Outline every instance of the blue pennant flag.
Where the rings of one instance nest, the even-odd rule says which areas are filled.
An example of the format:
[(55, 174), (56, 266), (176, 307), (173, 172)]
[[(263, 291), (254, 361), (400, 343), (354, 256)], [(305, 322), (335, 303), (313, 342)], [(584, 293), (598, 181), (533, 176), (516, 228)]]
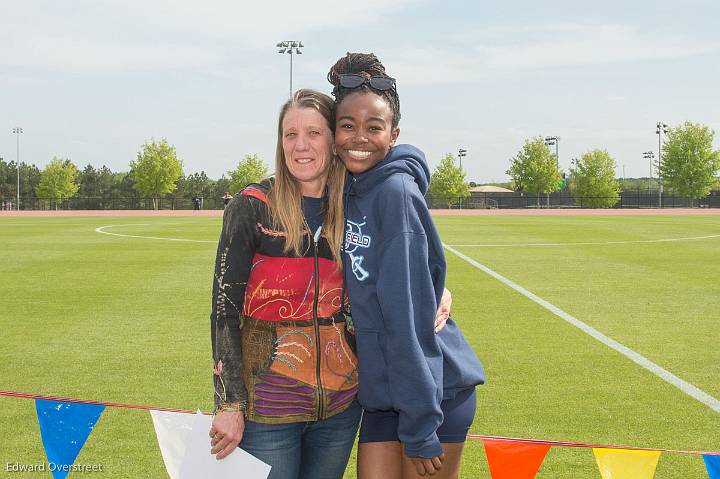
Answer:
[(71, 403), (43, 400), (36, 400), (36, 409), (43, 443), (49, 464), (49, 469), (53, 475), (54, 479), (64, 479), (72, 469), (73, 464), (83, 446), (106, 406)]
[(720, 456), (714, 455), (703, 455), (704, 462), (710, 479), (720, 479)]

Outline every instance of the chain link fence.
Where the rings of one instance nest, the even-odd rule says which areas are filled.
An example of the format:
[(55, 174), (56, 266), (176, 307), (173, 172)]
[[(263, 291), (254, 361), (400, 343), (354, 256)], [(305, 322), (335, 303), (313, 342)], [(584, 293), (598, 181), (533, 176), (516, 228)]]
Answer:
[[(518, 192), (473, 192), (469, 198), (453, 200), (449, 205), (443, 200), (428, 195), (426, 198), (429, 208), (496, 209), (541, 208), (587, 208), (589, 204), (595, 204), (596, 198), (577, 198), (569, 192), (557, 192), (549, 194), (538, 194)], [(720, 207), (720, 191), (714, 191), (706, 197), (693, 200), (683, 197), (661, 193), (657, 190), (646, 191), (623, 191), (619, 199), (613, 208), (669, 208), (708, 207), (715, 208)]]
[[(429, 208), (495, 209), (542, 208), (587, 208), (588, 202), (595, 204), (590, 198), (579, 198), (576, 202), (576, 196), (566, 192), (559, 192), (548, 194), (537, 194), (517, 192), (500, 193), (494, 192), (475, 192), (468, 198), (451, 201), (450, 206), (443, 200), (426, 195)], [(68, 200), (60, 201), (38, 198), (21, 198), (21, 210), (151, 210), (155, 209), (164, 210), (194, 210), (193, 199), (170, 197), (160, 198), (138, 197), (114, 197), (110, 198), (92, 197), (76, 197)], [(720, 208), (720, 191), (714, 191), (706, 197), (697, 200), (651, 191), (624, 191), (613, 208), (686, 208), (690, 207), (711, 208)], [(222, 198), (201, 198), (201, 210), (218, 210), (223, 209), (224, 202)], [(8, 198), (0, 196), (0, 210), (16, 210), (16, 198)]]
[[(75, 197), (67, 200), (59, 201), (51, 199), (35, 198), (24, 198), (20, 197), (20, 210), (147, 210), (194, 210), (194, 203), (192, 198), (183, 198), (169, 197), (161, 198), (139, 197), (113, 197), (109, 198), (95, 197)], [(201, 198), (201, 209), (223, 209), (224, 202), (222, 198)], [(0, 197), (0, 210), (16, 210), (16, 198), (6, 198)]]

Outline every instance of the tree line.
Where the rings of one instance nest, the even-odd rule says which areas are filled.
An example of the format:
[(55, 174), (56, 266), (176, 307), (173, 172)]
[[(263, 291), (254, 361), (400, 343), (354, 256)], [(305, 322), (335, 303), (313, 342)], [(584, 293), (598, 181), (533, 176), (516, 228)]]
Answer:
[[(152, 198), (154, 207), (158, 207), (158, 199), (171, 197), (190, 199), (194, 197), (221, 199), (227, 192), (235, 193), (248, 184), (263, 178), (269, 174), (268, 168), (257, 155), (245, 155), (236, 166), (218, 179), (210, 179), (204, 171), (184, 175), (182, 162), (173, 146), (165, 139), (157, 140), (151, 139), (143, 144), (135, 160), (131, 161), (127, 172), (114, 172), (106, 166), (97, 168), (89, 164), (80, 170), (70, 159), (55, 157), (42, 171), (35, 165), (21, 164), (20, 173), (21, 202), (44, 200), (50, 208), (58, 208), (63, 201), (74, 198), (74, 206), (80, 209), (95, 204), (95, 199), (132, 198)], [(17, 162), (0, 159), (0, 198), (4, 203), (15, 202), (17, 195)]]
[[(154, 207), (158, 208), (158, 200), (169, 197), (190, 199), (196, 197), (221, 199), (227, 192), (234, 194), (248, 184), (266, 177), (270, 171), (258, 155), (245, 155), (234, 168), (216, 180), (208, 177), (204, 171), (185, 175), (182, 160), (178, 157), (175, 147), (164, 138), (159, 140), (150, 139), (142, 145), (128, 172), (114, 172), (105, 166), (98, 168), (88, 165), (80, 171), (70, 160), (56, 157), (41, 171), (37, 166), (22, 164), (20, 170), (20, 190), (23, 201), (43, 199), (52, 208), (73, 197), (75, 208), (90, 207), (93, 199), (132, 198), (152, 198)], [(511, 160), (507, 172), (513, 190), (536, 194), (540, 203), (540, 195), (566, 190), (573, 195), (577, 204), (592, 207), (612, 207), (619, 201), (621, 190), (638, 189), (646, 187), (637, 180), (620, 181), (616, 176), (617, 162), (605, 149), (592, 149), (575, 159), (567, 172), (561, 170), (556, 156), (541, 137), (527, 139), (519, 152)], [(688, 122), (668, 130), (660, 158), (654, 162), (659, 174), (658, 183), (670, 194), (695, 199), (707, 196), (711, 190), (720, 188), (720, 152), (711, 148), (715, 132), (706, 126)], [(430, 187), (431, 196), (449, 205), (470, 196), (470, 185), (466, 180), (466, 173), (457, 165), (453, 154), (447, 154), (433, 172)], [(5, 205), (17, 196), (17, 163), (0, 159), (0, 197)]]
[[(595, 208), (612, 207), (619, 201), (621, 190), (648, 188), (649, 180), (621, 180), (616, 177), (617, 162), (605, 149), (592, 149), (572, 161), (572, 165), (567, 172), (561, 170), (556, 154), (551, 151), (543, 137), (526, 139), (523, 147), (510, 161), (510, 166), (506, 173), (511, 179), (510, 185), (513, 190), (536, 194), (539, 207), (541, 195), (562, 191), (572, 194), (577, 204)], [(689, 198), (693, 200), (707, 196), (713, 189), (720, 189), (720, 152), (712, 147), (715, 132), (706, 126), (690, 122), (669, 129), (661, 149), (662, 155), (653, 163), (660, 176), (655, 182), (669, 194)], [(432, 195), (449, 206), (470, 196), (469, 185), (465, 180), (465, 173), (456, 165), (452, 154), (447, 154), (433, 173), (430, 189)]]

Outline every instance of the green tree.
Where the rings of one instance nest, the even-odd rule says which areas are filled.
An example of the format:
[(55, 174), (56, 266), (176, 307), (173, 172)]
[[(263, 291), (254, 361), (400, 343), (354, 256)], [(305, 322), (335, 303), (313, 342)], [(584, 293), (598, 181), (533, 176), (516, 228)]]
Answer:
[(558, 190), (561, 173), (558, 167), (557, 158), (550, 151), (542, 137), (526, 140), (524, 146), (512, 160), (510, 167), (506, 172), (511, 178), (513, 183), (513, 189), (517, 191), (527, 191), (538, 195), (538, 207), (540, 203), (539, 194), (544, 193), (548, 194)]
[(196, 194), (202, 197), (210, 197), (212, 194), (212, 189), (214, 181), (209, 178), (203, 170), (199, 173), (194, 173), (185, 177), (185, 197), (191, 198)]
[(717, 177), (713, 179), (713, 182), (711, 186), (711, 190), (714, 191), (720, 190), (720, 177)]
[(596, 149), (583, 154), (575, 166), (570, 168), (571, 184), (576, 203), (593, 208), (613, 207), (620, 199), (620, 183), (615, 177), (616, 162), (607, 151)]
[(57, 209), (59, 203), (72, 197), (76, 194), (79, 188), (77, 181), (79, 173), (74, 164), (69, 160), (65, 160), (55, 157), (53, 159), (42, 172), (39, 184), (36, 189), (37, 196), (42, 199), (48, 199), (55, 203), (55, 209)]
[(664, 183), (678, 194), (694, 200), (708, 195), (715, 183), (715, 179), (720, 169), (720, 151), (713, 150), (712, 143), (715, 132), (708, 127), (686, 121), (685, 124), (676, 128), (671, 128), (662, 149), (663, 153), (659, 168), (660, 175)]
[[(17, 193), (17, 167), (15, 161), (6, 162), (0, 158), (0, 198), (12, 201), (15, 205)], [(36, 193), (36, 189), (39, 184), (41, 174), (39, 169), (34, 165), (29, 165), (25, 163), (21, 163), (20, 174), (20, 181), (21, 203), (37, 198)]]
[(650, 179), (646, 177), (642, 177), (638, 178), (626, 178), (619, 180), (620, 186), (621, 191), (627, 191), (625, 192), (635, 191), (648, 190), (648, 184), (657, 181), (657, 178)]
[(5, 162), (3, 158), (0, 158), (0, 198), (7, 199), (13, 198), (16, 194), (16, 187), (17, 170), (13, 162)]
[(466, 174), (460, 167), (456, 165), (454, 156), (449, 152), (443, 158), (432, 174), (430, 185), (430, 192), (433, 198), (440, 200), (449, 207), (454, 203), (470, 196), (469, 185), (466, 181)]
[(211, 194), (212, 197), (217, 198), (222, 198), (226, 192), (231, 192), (230, 184), (231, 180), (223, 175), (219, 179), (214, 182)]
[(130, 163), (131, 170), (130, 175), (133, 182), (133, 187), (144, 195), (152, 197), (154, 210), (158, 208), (158, 198), (175, 190), (179, 178), (183, 176), (182, 161), (177, 158), (176, 149), (163, 138), (159, 141), (150, 140), (143, 145), (141, 151), (138, 152), (136, 160)]
[(79, 179), (79, 190), (75, 204), (78, 208), (85, 209), (103, 209), (113, 204), (109, 200), (114, 197), (120, 196), (116, 193), (118, 181), (115, 174), (106, 166), (95, 169), (90, 163), (80, 172)]
[(130, 172), (121, 172), (117, 173), (113, 173), (113, 196), (128, 198), (135, 198), (139, 197), (140, 193), (134, 186), (134, 181)]
[(234, 170), (228, 171), (230, 182), (229, 186), (231, 194), (236, 193), (251, 183), (259, 181), (268, 176), (269, 171), (263, 160), (256, 154), (251, 155), (245, 155)]
[(34, 164), (29, 165), (21, 161), (20, 175), (21, 191), (21, 198), (35, 199), (37, 198), (36, 191), (41, 179), (41, 170)]
[(96, 197), (100, 196), (99, 173), (90, 163), (79, 173), (79, 188), (78, 195), (84, 197)]
[(104, 198), (111, 198), (116, 195), (115, 191), (117, 187), (117, 174), (112, 172), (108, 167), (103, 165), (100, 169), (97, 170), (98, 193)]
[[(196, 195), (204, 199), (203, 207), (206, 208), (212, 207), (212, 205), (219, 205), (220, 199), (222, 195), (215, 197), (215, 190), (216, 180), (209, 178), (205, 172), (201, 171), (200, 173), (193, 173), (181, 178), (178, 182), (176, 191), (173, 194), (178, 198), (182, 198), (190, 200)], [(206, 202), (210, 199), (210, 203)]]

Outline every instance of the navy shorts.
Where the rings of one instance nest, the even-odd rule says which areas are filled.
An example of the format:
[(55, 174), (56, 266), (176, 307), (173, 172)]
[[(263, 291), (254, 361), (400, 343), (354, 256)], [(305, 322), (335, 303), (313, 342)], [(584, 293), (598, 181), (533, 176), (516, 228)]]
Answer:
[[(474, 418), (476, 407), (476, 398), (475, 387), (457, 393), (454, 399), (442, 400), (441, 407), (443, 414), (443, 422), (437, 430), (438, 437), (441, 443), (458, 443), (465, 442), (466, 436)], [(397, 430), (399, 414), (394, 410), (389, 411), (376, 411), (372, 412), (364, 411), (361, 424), (359, 438), (359, 443), (399, 441)]]

